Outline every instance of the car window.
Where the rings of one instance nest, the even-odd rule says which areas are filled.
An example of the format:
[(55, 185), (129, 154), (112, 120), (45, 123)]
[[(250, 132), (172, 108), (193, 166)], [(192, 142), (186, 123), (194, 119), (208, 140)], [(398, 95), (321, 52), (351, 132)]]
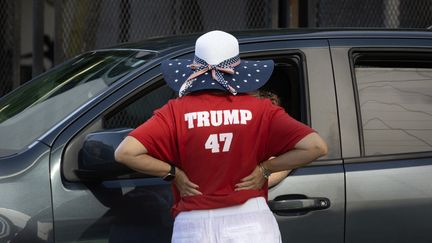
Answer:
[(77, 57), (54, 69), (45, 73), (10, 93), (0, 100), (0, 133), (2, 137), (0, 141), (0, 157), (15, 153), (24, 148), (83, 105), (114, 83), (129, 73), (138, 68), (155, 56), (155, 52), (140, 50), (120, 50), (105, 50), (89, 52)]
[(358, 98), (358, 105), (360, 112), (364, 149), (364, 155), (372, 155), (395, 154), (432, 151), (432, 62), (432, 55), (425, 53), (359, 53), (354, 63), (355, 76)]
[(104, 121), (104, 128), (108, 129), (115, 128), (134, 128), (138, 126), (144, 122), (152, 116), (154, 111), (155, 110), (161, 107), (168, 102), (169, 99), (176, 97), (176, 94), (166, 85), (159, 84), (159, 86), (141, 96), (136, 99), (136, 97), (128, 101), (119, 109), (107, 116)]

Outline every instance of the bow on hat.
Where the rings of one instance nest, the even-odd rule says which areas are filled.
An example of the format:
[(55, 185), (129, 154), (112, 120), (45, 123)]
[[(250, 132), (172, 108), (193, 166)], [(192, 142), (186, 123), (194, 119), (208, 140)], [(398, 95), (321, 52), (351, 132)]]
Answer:
[(192, 85), (193, 81), (195, 81), (197, 77), (211, 70), (212, 78), (216, 81), (227, 90), (235, 96), (238, 92), (231, 86), (228, 83), (223, 77), (222, 73), (234, 74), (234, 67), (239, 65), (241, 63), (238, 55), (228, 59), (216, 65), (211, 65), (202, 59), (195, 56), (193, 64), (188, 65), (188, 67), (195, 71), (191, 74), (181, 86), (179, 92), (179, 97), (183, 96)]

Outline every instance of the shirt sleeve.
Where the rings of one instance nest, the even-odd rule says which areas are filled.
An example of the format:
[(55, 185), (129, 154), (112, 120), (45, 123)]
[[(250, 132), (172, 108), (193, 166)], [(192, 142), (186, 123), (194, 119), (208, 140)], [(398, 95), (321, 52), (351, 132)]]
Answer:
[(175, 129), (175, 121), (171, 111), (170, 103), (155, 111), (152, 117), (144, 123), (129, 133), (129, 135), (135, 138), (145, 146), (148, 151), (148, 154), (156, 158), (166, 162), (173, 163), (177, 162), (177, 151)]
[(269, 130), (266, 149), (269, 157), (273, 156), (277, 156), (288, 151), (293, 149), (296, 144), (303, 138), (307, 135), (315, 131), (308, 126), (296, 120), (286, 113), (282, 108), (277, 106), (273, 106), (270, 110), (272, 114), (270, 119)]

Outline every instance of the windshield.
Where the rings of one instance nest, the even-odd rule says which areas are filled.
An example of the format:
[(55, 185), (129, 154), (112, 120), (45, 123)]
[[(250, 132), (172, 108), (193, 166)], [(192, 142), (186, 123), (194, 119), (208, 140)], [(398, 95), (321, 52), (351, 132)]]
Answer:
[(23, 149), (78, 108), (125, 75), (141, 66), (148, 60), (155, 56), (155, 52), (139, 50), (103, 50), (105, 51), (90, 52), (77, 57), (54, 69), (43, 74), (0, 99), (0, 156), (10, 155)]

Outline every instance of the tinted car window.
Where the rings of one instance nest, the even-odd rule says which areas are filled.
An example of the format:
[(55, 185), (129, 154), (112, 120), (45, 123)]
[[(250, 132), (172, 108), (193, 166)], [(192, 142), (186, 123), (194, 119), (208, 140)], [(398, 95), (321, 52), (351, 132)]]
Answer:
[[(408, 58), (401, 58), (394, 56), (367, 55), (356, 60), (355, 65), (355, 74), (358, 94), (365, 155), (395, 154), (428, 151), (432, 151), (432, 64), (427, 60), (422, 61), (424, 55), (416, 57), (416, 55), (411, 53)], [(400, 57), (407, 56), (402, 53)]]
[(166, 104), (168, 100), (176, 96), (175, 92), (170, 89), (167, 85), (163, 85), (140, 97), (137, 99), (118, 110), (112, 114), (107, 117), (104, 122), (104, 128), (124, 128), (122, 127), (134, 128), (145, 122), (147, 120), (153, 115), (154, 110), (159, 108)]

